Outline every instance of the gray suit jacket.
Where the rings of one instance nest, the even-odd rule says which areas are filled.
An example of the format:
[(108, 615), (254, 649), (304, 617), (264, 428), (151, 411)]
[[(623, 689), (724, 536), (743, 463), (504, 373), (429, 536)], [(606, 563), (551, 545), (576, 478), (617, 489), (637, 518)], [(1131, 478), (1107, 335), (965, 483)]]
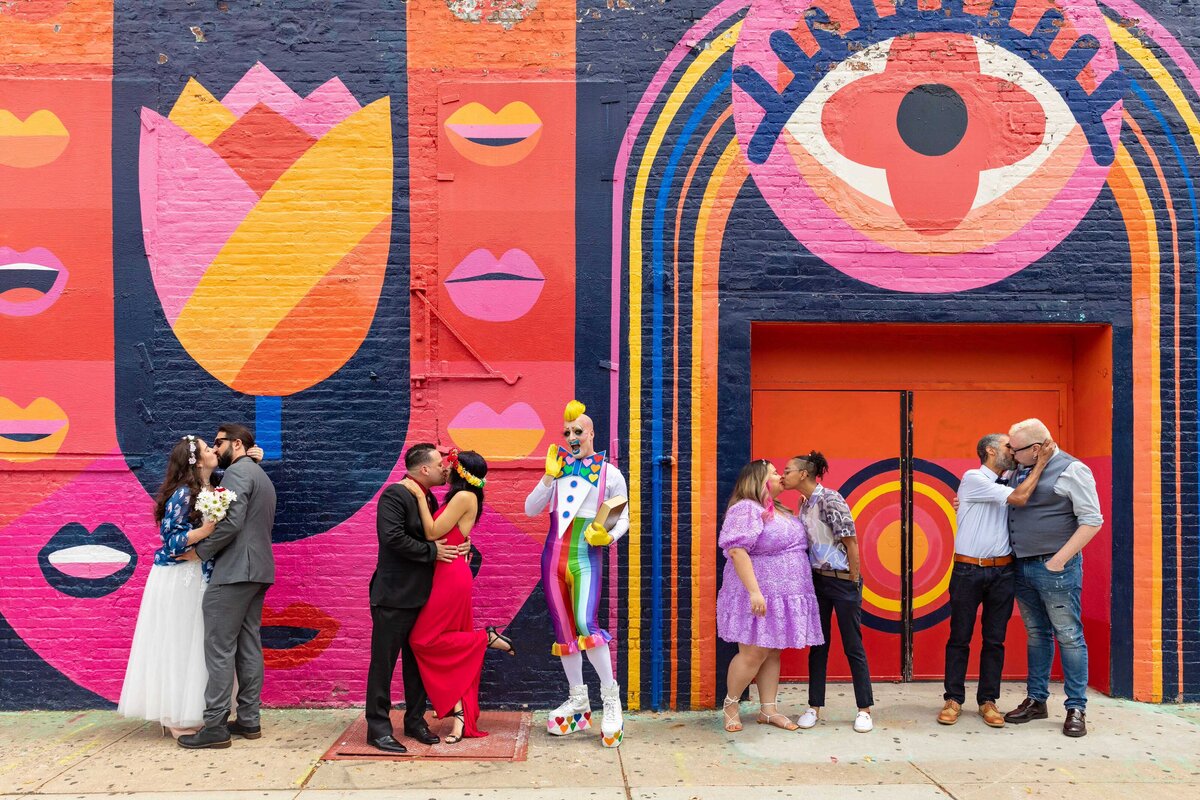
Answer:
[(196, 552), (203, 561), (215, 557), (211, 584), (215, 585), (248, 582), (272, 584), (275, 579), (275, 567), (271, 544), (271, 538), (276, 506), (276, 494), (272, 483), (260, 466), (248, 457), (241, 457), (225, 471), (221, 484), (225, 488), (238, 494), (224, 519), (216, 525), (214, 532), (207, 538), (197, 543)]

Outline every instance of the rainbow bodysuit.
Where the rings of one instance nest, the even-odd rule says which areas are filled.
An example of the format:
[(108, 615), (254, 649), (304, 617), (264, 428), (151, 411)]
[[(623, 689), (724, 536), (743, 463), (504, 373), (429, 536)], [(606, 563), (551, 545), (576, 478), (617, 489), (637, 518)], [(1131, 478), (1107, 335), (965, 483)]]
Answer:
[[(526, 515), (535, 516), (549, 504), (551, 523), (542, 554), (542, 583), (555, 633), (554, 655), (565, 655), (605, 644), (612, 638), (599, 624), (597, 617), (602, 588), (602, 558), (607, 547), (592, 547), (583, 533), (596, 515), (599, 505), (609, 498), (627, 495), (627, 484), (621, 472), (606, 461), (604, 452), (579, 459), (562, 450), (563, 467), (550, 486), (538, 483), (526, 500)], [(615, 541), (629, 529), (627, 507), (621, 514), (610, 533)]]

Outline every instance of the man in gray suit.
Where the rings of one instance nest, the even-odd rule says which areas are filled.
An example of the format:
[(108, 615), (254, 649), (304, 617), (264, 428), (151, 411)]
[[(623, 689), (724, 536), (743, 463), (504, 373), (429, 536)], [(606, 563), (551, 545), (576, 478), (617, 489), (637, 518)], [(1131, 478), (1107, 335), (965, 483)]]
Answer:
[[(204, 594), (202, 607), (205, 627), (205, 658), (208, 674), (204, 728), (198, 733), (179, 737), (178, 744), (188, 749), (230, 747), (232, 733), (251, 740), (261, 737), (259, 715), (264, 668), (260, 631), (264, 596), (276, 577), (271, 541), (276, 504), (275, 488), (262, 469), (246, 452), (255, 446), (253, 433), (242, 425), (227, 423), (220, 426), (213, 442), (223, 474), (221, 485), (238, 496), (210, 536), (195, 545), (201, 560), (215, 559), (211, 581)], [(235, 671), (238, 685), (236, 721), (228, 723)]]

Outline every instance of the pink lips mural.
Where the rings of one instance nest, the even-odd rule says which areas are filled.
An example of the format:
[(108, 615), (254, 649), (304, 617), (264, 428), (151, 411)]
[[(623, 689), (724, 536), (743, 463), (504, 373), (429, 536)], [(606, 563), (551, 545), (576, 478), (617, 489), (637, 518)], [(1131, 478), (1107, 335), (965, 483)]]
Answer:
[(0, 247), (0, 314), (11, 316), (34, 316), (54, 304), (61, 295), (67, 282), (68, 272), (58, 258), (46, 248), (36, 247), (24, 252), (20, 252), (8, 247)]
[(481, 248), (473, 251), (460, 262), (445, 280), (446, 290), (455, 306), (466, 316), (489, 322), (509, 322), (520, 318), (530, 311), (540, 295), (545, 283), (545, 278), (531, 257), (524, 251), (516, 248), (508, 250), (498, 259), (487, 249)]

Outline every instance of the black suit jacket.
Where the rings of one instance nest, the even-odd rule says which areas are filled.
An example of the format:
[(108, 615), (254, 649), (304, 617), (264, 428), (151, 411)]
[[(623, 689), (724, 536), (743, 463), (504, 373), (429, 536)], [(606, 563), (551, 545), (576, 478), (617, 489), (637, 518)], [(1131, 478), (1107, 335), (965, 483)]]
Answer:
[[(423, 606), (427, 602), (431, 589), (437, 551), (436, 544), (426, 539), (416, 499), (409, 490), (397, 483), (387, 487), (380, 496), (377, 509), (378, 560), (370, 585), (370, 605), (398, 608), (415, 608)], [(436, 510), (437, 502), (432, 494), (425, 493), (431, 511)]]

